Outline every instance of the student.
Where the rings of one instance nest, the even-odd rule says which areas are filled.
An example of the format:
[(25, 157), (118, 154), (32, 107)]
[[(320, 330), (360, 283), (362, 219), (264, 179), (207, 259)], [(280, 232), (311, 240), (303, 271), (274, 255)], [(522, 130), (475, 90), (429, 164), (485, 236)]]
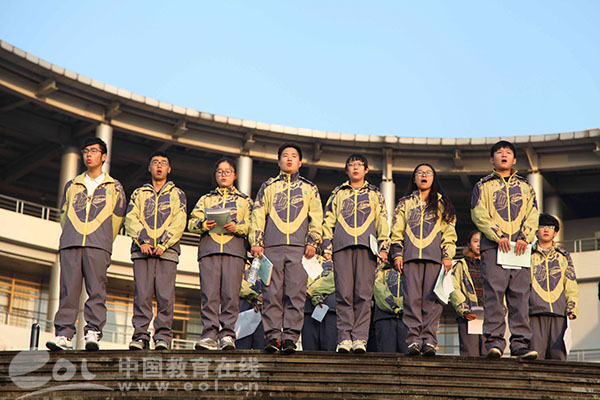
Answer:
[(434, 293), (434, 287), (442, 265), (446, 273), (451, 269), (451, 261), (455, 253), (457, 236), (455, 229), (455, 210), (450, 200), (443, 190), (431, 165), (422, 162), (414, 169), (405, 196), (399, 200), (394, 213), (391, 242), (394, 265), (403, 275), (402, 282), (402, 290), (404, 294), (404, 304), (403, 321), (408, 328), (407, 341), (409, 355), (422, 354), (428, 356), (436, 355), (437, 338), (436, 333), (443, 307)]
[(334, 189), (326, 204), (323, 228), (323, 252), (326, 259), (333, 259), (335, 270), (335, 280), (338, 338), (338, 352), (347, 353), (351, 351), (358, 353), (366, 352), (374, 282), (377, 258), (371, 250), (370, 244), (371, 236), (377, 240), (377, 252), (383, 262), (387, 261), (389, 246), (389, 229), (386, 206), (383, 196), (378, 188), (366, 181), (365, 177), (369, 170), (367, 158), (363, 155), (356, 153), (347, 157), (345, 171), (349, 180)]
[[(201, 318), (204, 327), (201, 338), (195, 345), (196, 350), (235, 350), (235, 326), (239, 312), (239, 296), (247, 249), (247, 242), (246, 238), (250, 224), (249, 220), (252, 201), (247, 195), (240, 192), (234, 185), (237, 176), (236, 163), (231, 158), (221, 158), (215, 165), (214, 175), (218, 185), (216, 189), (200, 198), (192, 212), (188, 225), (188, 231), (201, 234), (198, 252), (199, 270), (201, 290)], [(229, 209), (232, 220), (223, 226), (225, 233), (215, 233), (210, 230), (218, 225), (216, 221), (207, 219), (207, 210)]]
[[(248, 277), (251, 264), (247, 261), (245, 268), (244, 275), (241, 286), (240, 295), (240, 304), (239, 309), (240, 313), (253, 309), (257, 312), (262, 312), (263, 303), (262, 298), (262, 291), (263, 285), (259, 276), (253, 285), (248, 281)], [(237, 349), (263, 349), (265, 344), (264, 329), (262, 321), (261, 321), (254, 332), (251, 335), (236, 339), (235, 344)]]
[(72, 338), (75, 333), (75, 323), (77, 319), (82, 282), (84, 278), (88, 299), (85, 304), (84, 316), (86, 323), (85, 329), (85, 350), (98, 350), (102, 334), (102, 329), (106, 321), (106, 271), (110, 264), (112, 245), (122, 224), (126, 206), (126, 198), (121, 184), (106, 173), (102, 173), (102, 166), (107, 157), (107, 148), (105, 142), (95, 136), (84, 140), (81, 149), (87, 171), (79, 175), (65, 185), (61, 208), (60, 222), (62, 229), (59, 247), (59, 254), (61, 267), (59, 308), (54, 318), (55, 331), (56, 337), (46, 342), (46, 346), (51, 350), (63, 350), (72, 349)]
[(509, 252), (511, 248), (511, 241), (516, 243), (514, 250), (517, 255), (523, 255), (527, 245), (533, 241), (538, 224), (538, 213), (534, 190), (526, 180), (517, 174), (513, 167), (516, 163), (516, 151), (512, 142), (500, 141), (491, 148), (490, 154), (493, 172), (480, 180), (473, 189), (471, 208), (471, 218), (478, 229), (483, 233), (480, 244), (481, 254), (481, 269), (484, 287), (484, 323), (483, 328), (488, 358), (501, 358), (506, 344), (504, 337), (506, 310), (504, 304), (505, 296), (508, 309), (508, 321), (511, 334), (510, 341), (511, 356), (534, 360), (538, 353), (529, 350), (531, 335), (527, 308), (531, 281), (530, 272), (526, 269), (505, 269), (497, 263), (497, 251)]
[(529, 302), (529, 314), (532, 331), (531, 348), (539, 353), (539, 358), (544, 359), (566, 360), (567, 356), (563, 338), (567, 325), (567, 318), (571, 320), (577, 317), (579, 295), (578, 290), (575, 271), (570, 254), (564, 249), (555, 245), (553, 241), (560, 229), (559, 221), (550, 214), (540, 214), (537, 235), (538, 241), (533, 247), (531, 257), (531, 292)]
[(403, 295), (401, 281), (401, 274), (394, 268), (383, 268), (378, 271), (374, 286), (374, 292), (375, 304), (373, 316), (376, 332), (377, 348), (377, 352), (398, 353), (408, 354), (408, 351), (406, 339), (407, 335), (407, 329), (402, 320)]
[(175, 298), (175, 284), (178, 260), (181, 251), (179, 242), (186, 227), (187, 212), (186, 194), (172, 182), (167, 180), (172, 169), (169, 156), (160, 150), (150, 156), (148, 169), (151, 175), (151, 182), (136, 189), (131, 196), (125, 220), (126, 233), (132, 238), (131, 257), (133, 261), (134, 279), (134, 300), (132, 321), (134, 328), (132, 340), (128, 348), (132, 350), (149, 349), (150, 333), (148, 329), (153, 316), (152, 301), (155, 294), (157, 303), (157, 314), (154, 320), (154, 343), (157, 350), (169, 350), (173, 335), (172, 330), (173, 314)]
[[(326, 351), (335, 351), (337, 343), (336, 312), (335, 279), (333, 267), (333, 261), (324, 259), (321, 255), (316, 255), (323, 268), (323, 272), (313, 281), (309, 276), (308, 280), (306, 301), (304, 313), (304, 322), (302, 330), (302, 344), (303, 350)], [(321, 322), (318, 321), (312, 317), (312, 313), (318, 308), (325, 305), (328, 307), (326, 314)]]
[(475, 229), (468, 235), (467, 246), (464, 251), (464, 258), (457, 261), (454, 267), (453, 280), (454, 290), (450, 295), (450, 300), (457, 314), (457, 320), (459, 333), (460, 353), (461, 356), (477, 357), (484, 357), (487, 353), (484, 345), (485, 339), (481, 334), (468, 334), (468, 322), (477, 318), (471, 311), (472, 307), (483, 305), (483, 282), (481, 274), (480, 263), (481, 259), (479, 250), (481, 233)]
[(280, 351), (286, 355), (295, 352), (298, 339), (302, 328), (306, 291), (307, 274), (302, 265), (302, 257), (312, 258), (321, 242), (322, 216), (322, 205), (317, 187), (311, 182), (300, 176), (298, 171), (302, 164), (302, 150), (296, 143), (283, 143), (278, 150), (278, 163), (281, 170), (280, 174), (264, 182), (258, 192), (252, 213), (249, 238), (253, 257), (260, 257), (264, 254), (273, 264), (271, 283), (263, 288), (263, 322), (267, 341), (264, 350), (267, 354)]

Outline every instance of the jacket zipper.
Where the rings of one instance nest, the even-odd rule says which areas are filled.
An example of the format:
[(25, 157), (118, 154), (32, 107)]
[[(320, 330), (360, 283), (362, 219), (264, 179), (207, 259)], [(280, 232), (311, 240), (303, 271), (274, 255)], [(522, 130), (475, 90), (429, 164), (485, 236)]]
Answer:
[(358, 243), (357, 236), (357, 194), (358, 190), (356, 189), (354, 189), (354, 203), (355, 201), (354, 208), (354, 231), (355, 245), (359, 244)]
[(159, 201), (158, 192), (157, 194), (155, 190), (155, 204), (154, 223), (154, 229), (153, 227), (154, 233), (154, 249), (156, 249), (157, 245), (156, 228), (157, 230), (157, 221), (158, 201)]
[[(92, 193), (92, 195), (87, 197), (86, 212), (86, 216), (84, 226), (84, 230), (82, 243), (82, 247), (86, 247), (85, 246), (87, 235), (87, 225), (89, 216), (89, 212), (91, 207), (91, 202), (93, 198), (95, 192), (98, 187), (104, 183), (102, 183), (96, 187)], [(85, 187), (86, 191), (87, 193), (87, 187)]]
[(502, 177), (503, 183), (504, 181), (507, 197), (507, 209), (508, 213), (509, 231), (509, 242), (512, 238), (512, 228), (511, 209), (511, 205), (509, 189), (509, 183), (512, 177), (512, 174), (507, 182)]
[(552, 303), (550, 300), (550, 294), (549, 275), (548, 256), (544, 254), (546, 271), (547, 283), (548, 303), (550, 308), (550, 312), (553, 313), (553, 308)]
[[(227, 196), (227, 190), (225, 187), (225, 194), (223, 198), (223, 201), (222, 208), (225, 208)], [(220, 247), (220, 251), (222, 254), (223, 250), (223, 233), (221, 233)]]
[(289, 231), (290, 210), (290, 205), (291, 201), (290, 197), (291, 181), (291, 174), (288, 174), (288, 186), (287, 211), (287, 215), (286, 234), (287, 240), (286, 244), (288, 245), (290, 244)]
[[(422, 259), (423, 241), (423, 230), (424, 212), (425, 208), (424, 210), (423, 202), (421, 201), (421, 210), (420, 229), (420, 238), (419, 255), (419, 259)], [(419, 196), (419, 200), (422, 200), (420, 198)]]

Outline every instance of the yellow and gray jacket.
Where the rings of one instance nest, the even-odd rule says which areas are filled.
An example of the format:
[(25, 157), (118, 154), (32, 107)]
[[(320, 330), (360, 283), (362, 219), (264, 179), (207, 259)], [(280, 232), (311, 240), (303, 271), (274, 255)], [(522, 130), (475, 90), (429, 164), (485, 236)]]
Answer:
[(460, 317), (464, 317), (464, 314), (469, 312), (474, 307), (479, 305), (475, 288), (473, 281), (471, 277), (466, 259), (463, 258), (458, 260), (453, 268), (453, 283), (454, 289), (450, 296), (450, 301), (456, 312)]
[(352, 246), (362, 246), (370, 248), (370, 234), (377, 239), (379, 252), (388, 252), (390, 244), (387, 211), (384, 198), (379, 189), (365, 181), (362, 187), (356, 191), (352, 186), (349, 181), (335, 188), (328, 200), (325, 208), (323, 228), (323, 242), (322, 246), (324, 253), (331, 254), (336, 251)]
[(564, 248), (552, 246), (547, 252), (541, 249), (536, 242), (532, 248), (531, 261), (531, 291), (529, 305), (529, 315), (540, 314), (566, 316), (571, 313), (577, 318), (579, 294), (574, 266), (570, 255)]
[(99, 248), (112, 253), (112, 244), (117, 235), (122, 223), (126, 208), (126, 198), (122, 185), (106, 173), (104, 180), (94, 191), (90, 197), (84, 182), (85, 172), (76, 177), (65, 185), (61, 206), (60, 223), (63, 230), (60, 239), (59, 250), (71, 247), (90, 247)]
[(149, 244), (154, 248), (159, 247), (165, 252), (159, 257), (163, 259), (178, 262), (181, 251), (179, 242), (186, 227), (187, 213), (187, 206), (185, 193), (175, 186), (173, 182), (169, 181), (157, 193), (152, 184), (148, 183), (136, 189), (131, 196), (125, 220), (126, 234), (132, 238), (131, 256), (133, 260), (150, 257), (141, 252), (140, 245)]
[[(244, 258), (246, 257), (247, 249), (247, 243), (246, 239), (250, 224), (250, 213), (252, 206), (252, 200), (245, 194), (241, 192), (235, 187), (229, 188), (217, 188), (199, 199), (191, 215), (188, 225), (188, 231), (201, 234), (198, 253), (198, 259), (213, 254), (224, 254)], [(211, 233), (206, 226), (206, 211), (213, 209), (229, 209), (231, 213), (231, 219), (236, 225), (235, 233), (225, 233), (221, 234)]]
[[(418, 260), (429, 260), (440, 263), (444, 259), (451, 259), (455, 256), (457, 235), (455, 229), (455, 218), (450, 224), (442, 220), (443, 207), (439, 201), (439, 212), (426, 211), (426, 203), (422, 202), (418, 190), (413, 193), (400, 199), (394, 212), (391, 233), (391, 252), (393, 260), (402, 257), (404, 261)], [(437, 194), (440, 199), (441, 194)]]
[(373, 320), (376, 321), (383, 319), (396, 318), (401, 318), (403, 306), (403, 295), (401, 281), (401, 276), (395, 268), (386, 268), (378, 270), (374, 285), (374, 290), (375, 306), (373, 313)]
[(323, 268), (323, 272), (313, 281), (309, 276), (307, 284), (307, 301), (305, 307), (305, 314), (312, 314), (314, 308), (320, 304), (325, 304), (329, 307), (328, 312), (336, 312), (335, 279), (333, 265), (333, 261), (327, 260), (323, 257), (319, 255), (315, 255)]
[(519, 238), (532, 244), (538, 227), (539, 217), (535, 193), (531, 185), (522, 177), (518, 175), (514, 169), (507, 181), (495, 171), (480, 180), (473, 189), (471, 205), (471, 217), (478, 230), (483, 233), (480, 246), (481, 251), (496, 247), (499, 240), (504, 237), (516, 242)]
[(248, 237), (251, 246), (271, 247), (281, 245), (303, 246), (308, 245), (317, 247), (321, 244), (323, 218), (322, 205), (317, 187), (310, 181), (300, 176), (298, 172), (293, 174), (287, 174), (281, 171), (278, 176), (271, 178), (261, 185), (252, 212), (250, 232)]
[(263, 303), (259, 300), (260, 293), (261, 295), (263, 289), (263, 285), (259, 277), (257, 277), (255, 284), (251, 284), (248, 280), (249, 271), (251, 266), (251, 262), (247, 261), (245, 265), (245, 269), (243, 274), (243, 278), (241, 283), (240, 298), (248, 303), (242, 307), (243, 309), (240, 308), (240, 312), (245, 311), (253, 306), (257, 304), (260, 305)]

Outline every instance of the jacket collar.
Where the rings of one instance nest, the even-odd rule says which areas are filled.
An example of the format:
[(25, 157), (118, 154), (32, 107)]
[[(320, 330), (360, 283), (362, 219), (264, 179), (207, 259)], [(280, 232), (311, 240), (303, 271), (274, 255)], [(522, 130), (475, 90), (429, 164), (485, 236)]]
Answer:
[(291, 181), (296, 181), (298, 180), (300, 176), (299, 171), (295, 173), (291, 174), (288, 174), (282, 171), (281, 170), (278, 176), (279, 179), (287, 181), (289, 176)]
[[(344, 188), (354, 189), (354, 188), (351, 184), (350, 180), (346, 180), (341, 186)], [(359, 189), (363, 189), (369, 187), (369, 182), (365, 179), (364, 183), (363, 184)]]
[(229, 188), (223, 188), (219, 187), (215, 188), (212, 192), (213, 194), (217, 194), (222, 196), (227, 195), (235, 195), (240, 193), (236, 187), (234, 186), (233, 186)]
[(159, 192), (156, 192), (154, 187), (152, 183), (151, 182), (145, 183), (142, 187), (143, 190), (150, 190), (156, 193), (160, 193), (165, 192), (171, 189), (174, 185), (175, 184), (171, 181), (167, 181), (164, 186), (163, 186)]
[[(85, 185), (85, 178), (87, 171), (84, 171), (84, 172), (77, 176), (73, 179), (73, 183), (75, 183)], [(113, 183), (116, 181), (109, 174), (105, 172), (104, 175), (104, 180), (101, 184), (109, 183)]]
[[(499, 172), (494, 169), (493, 168), (492, 174), (500, 179), (504, 180), (504, 178)], [(509, 180), (517, 176), (517, 174), (518, 170), (514, 169), (511, 169), (511, 172), (509, 176)]]

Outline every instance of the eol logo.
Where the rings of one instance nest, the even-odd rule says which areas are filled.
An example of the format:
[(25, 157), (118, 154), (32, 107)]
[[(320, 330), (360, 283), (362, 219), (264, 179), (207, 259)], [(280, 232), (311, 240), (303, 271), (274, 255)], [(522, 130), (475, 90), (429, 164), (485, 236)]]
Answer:
[[(49, 368), (44, 368), (48, 363), (50, 359), (50, 355), (48, 351), (27, 351), (19, 352), (11, 361), (9, 368), (9, 376), (13, 383), (18, 387), (25, 390), (36, 390), (17, 398), (21, 399), (45, 393), (60, 391), (92, 389), (95, 390), (105, 390), (112, 391), (113, 389), (107, 386), (95, 384), (90, 382), (96, 377), (88, 369), (86, 358), (81, 360), (80, 371), (77, 370), (77, 366), (68, 360), (61, 358), (56, 361), (53, 366), (51, 372)], [(75, 378), (77, 383), (69, 383), (67, 382)], [(56, 384), (64, 382), (64, 384)], [(48, 384), (49, 386), (43, 387)]]

